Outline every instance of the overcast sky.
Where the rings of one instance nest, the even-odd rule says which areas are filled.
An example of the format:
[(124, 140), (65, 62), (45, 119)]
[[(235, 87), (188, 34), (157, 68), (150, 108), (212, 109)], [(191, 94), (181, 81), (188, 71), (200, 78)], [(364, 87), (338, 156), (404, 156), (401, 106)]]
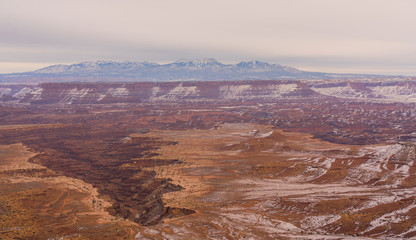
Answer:
[(52, 64), (61, 63), (67, 64), (97, 60), (169, 62), (181, 59), (214, 58), (225, 63), (236, 63), (240, 61), (257, 60), (292, 66), (305, 70), (360, 73), (379, 73), (416, 75), (416, 0), (212, 0), (208, 1), (192, 0), (21, 0), (0, 0), (0, 73), (29, 71)]

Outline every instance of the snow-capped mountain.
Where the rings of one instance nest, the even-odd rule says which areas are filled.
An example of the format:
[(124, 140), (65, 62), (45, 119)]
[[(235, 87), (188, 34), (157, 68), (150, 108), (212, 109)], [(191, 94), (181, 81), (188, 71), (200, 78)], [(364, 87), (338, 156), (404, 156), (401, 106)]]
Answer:
[(371, 77), (370, 75), (359, 75), (333, 74), (301, 71), (295, 68), (265, 62), (255, 61), (242, 62), (235, 64), (224, 64), (212, 58), (207, 59), (189, 60), (181, 60), (171, 63), (163, 64), (144, 62), (118, 62), (110, 61), (82, 62), (77, 64), (67, 65), (62, 64), (49, 66), (32, 72), (9, 74), (0, 74), (0, 83), (28, 83), (51, 82), (81, 81), (88, 82), (102, 81), (119, 82), (135, 82), (198, 81), (248, 80), (273, 80), (277, 79), (288, 80), (301, 79), (344, 78)]
[(181, 67), (194, 67), (202, 69), (203, 68), (207, 68), (224, 67), (225, 65), (219, 62), (215, 59), (211, 58), (206, 58), (208, 59), (201, 59), (193, 60), (181, 59), (173, 63), (168, 64), (166, 64), (170, 66)]

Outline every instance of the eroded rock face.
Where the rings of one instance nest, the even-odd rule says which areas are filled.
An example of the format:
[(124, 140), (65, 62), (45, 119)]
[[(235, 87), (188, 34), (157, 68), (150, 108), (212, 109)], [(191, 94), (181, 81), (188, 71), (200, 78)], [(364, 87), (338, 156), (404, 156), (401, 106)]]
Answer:
[(118, 239), (133, 238), (137, 230), (137, 224), (114, 217), (104, 210), (112, 204), (100, 197), (95, 188), (80, 180), (63, 176), (43, 166), (28, 162), (29, 159), (37, 154), (20, 143), (8, 145), (0, 145), (0, 230), (0, 239), (39, 239), (62, 238), (89, 239), (100, 239), (107, 238)]
[[(7, 138), (13, 141), (21, 142), (35, 151), (41, 153), (29, 159), (31, 162), (39, 164), (61, 175), (81, 180), (92, 185), (97, 188), (99, 193), (110, 198), (114, 205), (107, 210), (114, 215), (145, 225), (154, 224), (171, 214), (164, 207), (161, 198), (163, 193), (180, 190), (180, 186), (174, 185), (165, 179), (155, 179), (155, 173), (150, 171), (142, 171), (143, 167), (158, 166), (177, 163), (178, 160), (146, 159), (152, 155), (151, 151), (163, 145), (176, 143), (146, 137), (136, 138), (128, 142), (119, 141), (128, 133), (117, 129), (107, 129), (83, 126), (85, 127), (70, 127), (32, 128), (18, 130), (14, 129), (10, 132)], [(1, 139), (4, 144), (8, 139)], [(7, 130), (2, 133), (7, 135)]]
[[(23, 144), (37, 154), (30, 158), (30, 164), (37, 164), (40, 168), (18, 168), (0, 172), (0, 179), (38, 179), (32, 184), (15, 183), (14, 187), (43, 185), (35, 192), (19, 193), (20, 202), (33, 198), (46, 204), (61, 199), (88, 198), (89, 193), (41, 184), (46, 179), (60, 177), (77, 180), (97, 191), (96, 202), (106, 199), (109, 203), (103, 210), (120, 220), (142, 226), (138, 238), (161, 239), (165, 236), (196, 236), (200, 238), (228, 236), (232, 238), (302, 238), (313, 237), (329, 239), (358, 234), (371, 237), (415, 237), (414, 203), (415, 171), (414, 165), (416, 112), (415, 103), (374, 101), (370, 95), (366, 95), (371, 101), (360, 98), (340, 98), (332, 96), (341, 88), (344, 93), (355, 91), (370, 93), (379, 85), (357, 84), (348, 87), (343, 83), (332, 85), (313, 85), (303, 82), (274, 81), (194, 83), (88, 84), (75, 83), (42, 85), (42, 90), (37, 86), (22, 86), (2, 91), (14, 98), (0, 106), (0, 145)], [(0, 204), (0, 212), (7, 214), (14, 212)], [(319, 93), (313, 88), (331, 88), (331, 92)], [(390, 92), (412, 95), (401, 88)], [(65, 231), (77, 232), (70, 223)], [(88, 212), (93, 205), (90, 199), (90, 206), (82, 208)], [(6, 199), (9, 203), (15, 195), (11, 194)], [(61, 219), (73, 219), (72, 215), (66, 215)], [(60, 237), (42, 232), (43, 236)], [(45, 216), (56, 214), (45, 210)], [(132, 236), (126, 232), (122, 236)], [(60, 210), (52, 206), (53, 211)]]
[(159, 102), (180, 102), (223, 101), (245, 101), (268, 102), (276, 100), (285, 99), (325, 98), (327, 97), (358, 100), (411, 103), (416, 103), (416, 85), (414, 81), (406, 81), (402, 79), (384, 79), (380, 80), (342, 80), (322, 81), (318, 80), (300, 81), (293, 81), (271, 80), (215, 82), (176, 82), (154, 83), (147, 82), (131, 83), (44, 83), (37, 85), (0, 85), (0, 102), (15, 102), (37, 104), (93, 104)]
[(158, 102), (181, 101), (213, 101), (224, 100), (228, 101), (233, 100), (237, 101), (246, 100), (263, 100), (286, 97), (290, 95), (299, 97), (308, 96), (315, 93), (307, 89), (298, 82), (290, 81), (263, 81), (253, 82), (182, 82), (160, 83), (50, 83), (45, 83), (38, 85), (25, 86), (23, 85), (5, 85), (0, 88), (0, 94), (4, 97), (3, 101), (6, 101), (15, 99), (20, 102), (36, 104), (49, 104), (53, 103), (70, 104), (93, 104), (118, 103)]
[(173, 239), (188, 238), (195, 236), (202, 239), (217, 238), (221, 236), (229, 236), (233, 239), (316, 239), (341, 239), (356, 236), (363, 238), (397, 237), (402, 238), (414, 237), (416, 232), (412, 226), (416, 225), (415, 173), (415, 144), (391, 144), (367, 146), (336, 144), (316, 139), (306, 134), (286, 132), (261, 125), (237, 123), (220, 125), (214, 130), (161, 131), (152, 134), (155, 136), (178, 140), (178, 145), (164, 146), (157, 151), (167, 158), (179, 156), (183, 157), (183, 162), (174, 166), (151, 167), (159, 177), (169, 178), (185, 187), (182, 191), (168, 193), (163, 196), (167, 206), (181, 207), (195, 209), (197, 213), (178, 219), (165, 221), (156, 225), (141, 228), (135, 239), (158, 239), (162, 236)]

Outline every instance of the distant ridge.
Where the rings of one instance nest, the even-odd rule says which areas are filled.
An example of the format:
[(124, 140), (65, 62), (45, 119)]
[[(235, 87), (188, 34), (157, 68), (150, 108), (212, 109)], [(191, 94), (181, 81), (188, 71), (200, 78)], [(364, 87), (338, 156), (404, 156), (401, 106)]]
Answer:
[(30, 72), (7, 74), (0, 74), (0, 83), (30, 83), (53, 82), (66, 82), (70, 81), (89, 82), (155, 82), (178, 81), (215, 81), (238, 80), (278, 80), (321, 79), (348, 78), (389, 77), (385, 76), (360, 74), (337, 74), (302, 71), (296, 68), (263, 62), (254, 60), (235, 64), (224, 64), (212, 58), (189, 60), (180, 60), (166, 64), (162, 64), (146, 62), (121, 62), (107, 61), (85, 62), (69, 65), (53, 65)]

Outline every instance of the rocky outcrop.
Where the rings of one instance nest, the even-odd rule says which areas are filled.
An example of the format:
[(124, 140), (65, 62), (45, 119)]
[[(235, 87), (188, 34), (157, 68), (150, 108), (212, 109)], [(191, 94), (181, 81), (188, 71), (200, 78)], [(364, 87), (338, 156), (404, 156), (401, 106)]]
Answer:
[(198, 102), (205, 101), (210, 102), (214, 101), (218, 102), (241, 101), (272, 102), (279, 99), (285, 99), (318, 97), (322, 98), (331, 97), (372, 101), (405, 102), (416, 102), (416, 83), (412, 81), (381, 80), (377, 81), (315, 81), (311, 82), (305, 81), (258, 80), (258, 81), (198, 82), (130, 83), (45, 83), (37, 85), (0, 85), (0, 102), (14, 102), (36, 104), (99, 104), (122, 103), (157, 102)]
[(35, 86), (4, 86), (0, 88), (3, 95), (14, 99), (18, 102), (36, 104), (53, 104), (57, 103), (68, 104), (114, 103), (121, 102), (127, 103), (138, 102), (159, 102), (182, 101), (207, 101), (218, 100), (231, 101), (235, 100), (239, 101), (246, 100), (270, 100), (285, 97), (300, 97), (313, 94), (315, 93), (296, 82), (286, 81), (241, 81), (239, 82), (177, 82), (155, 83), (50, 83), (46, 83)]
[[(16, 142), (21, 142), (35, 151), (42, 153), (30, 158), (31, 162), (39, 164), (51, 170), (57, 174), (81, 180), (94, 186), (99, 193), (110, 199), (112, 206), (107, 209), (112, 215), (128, 219), (142, 225), (150, 225), (159, 222), (162, 218), (193, 213), (192, 210), (165, 209), (162, 200), (162, 195), (168, 192), (180, 190), (180, 186), (172, 184), (166, 179), (155, 178), (155, 172), (142, 170), (146, 167), (159, 166), (177, 164), (178, 160), (148, 159), (154, 155), (152, 151), (163, 145), (175, 144), (175, 142), (164, 141), (146, 137), (136, 138), (132, 141), (120, 141), (128, 132), (115, 128), (76, 127), (63, 126), (56, 127), (38, 128), (34, 127), (4, 130), (0, 134), (0, 144), (6, 144)], [(19, 172), (20, 174), (31, 175), (40, 174), (37, 172)]]

